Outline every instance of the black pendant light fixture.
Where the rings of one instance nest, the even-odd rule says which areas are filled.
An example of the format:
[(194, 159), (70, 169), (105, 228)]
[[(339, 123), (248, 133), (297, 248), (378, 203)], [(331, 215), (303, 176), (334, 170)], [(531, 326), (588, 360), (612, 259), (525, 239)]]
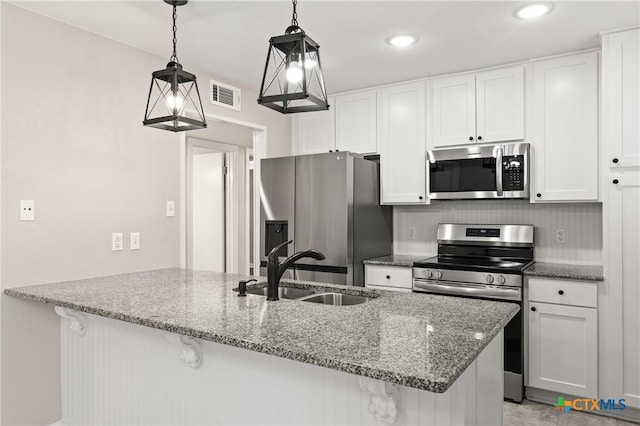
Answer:
[(324, 110), (329, 109), (326, 90), (320, 62), (319, 45), (313, 40), (298, 26), (296, 6), (298, 0), (292, 0), (293, 6), (293, 15), (291, 24), (285, 31), (284, 35), (272, 37), (269, 42), (269, 48), (258, 103), (283, 113), (293, 113)]
[[(176, 53), (177, 36), (176, 13), (177, 6), (187, 5), (187, 0), (162, 0), (173, 7), (173, 53), (165, 69), (153, 72), (143, 125), (177, 132), (205, 128), (207, 127), (195, 75), (183, 70)], [(186, 110), (193, 112), (195, 118), (186, 117)]]

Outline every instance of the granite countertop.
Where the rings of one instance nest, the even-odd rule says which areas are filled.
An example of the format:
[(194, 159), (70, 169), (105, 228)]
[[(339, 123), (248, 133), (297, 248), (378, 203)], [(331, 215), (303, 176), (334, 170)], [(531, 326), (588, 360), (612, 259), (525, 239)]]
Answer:
[(413, 266), (414, 262), (422, 260), (432, 256), (426, 256), (404, 255), (394, 255), (390, 255), (369, 259), (363, 261), (364, 264), (382, 265), (395, 266)]
[(562, 264), (541, 262), (537, 262), (524, 270), (524, 275), (529, 276), (577, 280), (598, 281), (604, 281), (603, 270), (602, 266), (592, 265), (580, 265)]
[[(339, 290), (376, 297), (366, 303), (352, 306), (330, 306), (294, 300), (266, 301), (266, 297), (249, 294), (241, 299), (233, 289), (244, 275), (208, 272), (172, 268), (167, 269), (8, 289), (5, 294), (25, 299), (64, 307), (88, 313), (212, 341), (437, 393), (445, 392), (519, 310), (516, 304), (467, 298), (368, 290), (363, 288), (321, 284), (322, 289)], [(300, 281), (283, 280), (284, 286), (309, 288), (320, 284)]]

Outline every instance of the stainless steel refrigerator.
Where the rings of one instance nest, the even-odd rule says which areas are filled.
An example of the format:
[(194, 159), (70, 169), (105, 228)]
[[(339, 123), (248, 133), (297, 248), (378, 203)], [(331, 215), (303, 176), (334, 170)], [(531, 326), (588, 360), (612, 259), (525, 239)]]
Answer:
[(273, 247), (284, 241), (294, 241), (278, 254), (283, 258), (303, 249), (317, 249), (325, 255), (325, 261), (304, 258), (283, 276), (288, 278), (360, 286), (364, 286), (364, 271), (363, 260), (392, 253), (393, 230), (391, 206), (380, 206), (379, 201), (379, 166), (377, 162), (367, 160), (347, 152), (262, 159), (261, 164), (261, 181), (260, 194), (261, 204), (260, 233), (261, 275), (265, 276), (267, 255)]

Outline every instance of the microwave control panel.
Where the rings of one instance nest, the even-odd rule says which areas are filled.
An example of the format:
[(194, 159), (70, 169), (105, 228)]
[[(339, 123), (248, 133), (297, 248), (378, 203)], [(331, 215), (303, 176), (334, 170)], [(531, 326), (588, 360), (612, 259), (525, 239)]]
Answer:
[(514, 156), (504, 156), (502, 160), (503, 162), (502, 172), (503, 176), (503, 190), (508, 191), (519, 191), (524, 190), (525, 169), (524, 166), (524, 156), (520, 155)]

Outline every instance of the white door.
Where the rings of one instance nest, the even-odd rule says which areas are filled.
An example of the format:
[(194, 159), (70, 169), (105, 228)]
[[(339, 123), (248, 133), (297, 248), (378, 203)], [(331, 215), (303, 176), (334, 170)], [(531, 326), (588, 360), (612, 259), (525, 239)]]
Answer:
[(520, 66), (483, 72), (476, 74), (476, 130), (478, 143), (520, 140), (524, 139), (524, 68)]
[(532, 201), (598, 201), (598, 60), (596, 52), (587, 53), (538, 62), (534, 64), (534, 112), (535, 120), (532, 141), (533, 182)]
[(349, 151), (362, 154), (378, 153), (377, 142), (376, 90), (367, 91), (335, 96), (335, 118), (336, 148), (340, 151)]
[(597, 398), (597, 309), (533, 302), (529, 302), (529, 386), (541, 389), (572, 395), (593, 398)]
[(476, 129), (476, 123), (475, 74), (433, 80), (432, 84), (433, 92), (432, 101), (433, 143), (435, 147), (440, 147), (475, 143)]
[(603, 39), (603, 120), (604, 128), (603, 134), (606, 141), (608, 167), (636, 167), (640, 166), (640, 50), (640, 29), (605, 35)]
[(425, 128), (425, 83), (414, 83), (410, 84), (387, 87), (381, 90), (381, 105), (382, 111), (381, 134), (381, 204), (426, 204), (426, 151)]
[(225, 154), (221, 152), (200, 152), (193, 156), (192, 161), (192, 224), (193, 234), (192, 269), (225, 272)]
[(335, 150), (334, 111), (334, 99), (329, 97), (330, 109), (325, 111), (317, 111), (294, 114), (293, 121), (293, 151), (294, 155), (299, 155), (323, 153)]

